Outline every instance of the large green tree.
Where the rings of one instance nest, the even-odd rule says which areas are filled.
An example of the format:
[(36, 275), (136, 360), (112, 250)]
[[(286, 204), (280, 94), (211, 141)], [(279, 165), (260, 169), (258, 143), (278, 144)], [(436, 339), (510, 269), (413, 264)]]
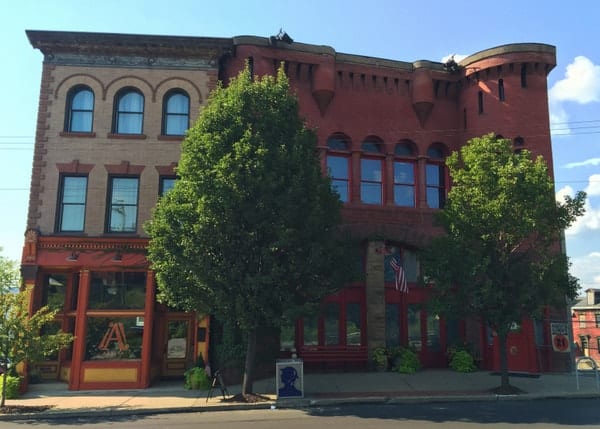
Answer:
[(585, 193), (581, 192), (561, 203), (555, 201), (553, 182), (545, 162), (541, 157), (533, 160), (529, 151), (514, 151), (510, 140), (498, 138), (491, 134), (470, 140), (459, 152), (455, 152), (447, 159), (452, 185), (446, 205), (437, 218), (446, 233), (435, 238), (425, 252), (425, 274), (434, 284), (435, 298), (431, 301), (434, 310), (449, 317), (478, 318), (489, 325), (498, 335), (500, 346), (501, 384), (498, 390), (504, 392), (514, 390), (509, 381), (507, 358), (507, 336), (515, 322), (519, 324), (524, 316), (536, 317), (541, 315), (541, 310), (547, 305), (566, 306), (566, 298), (576, 297), (578, 280), (568, 274), (569, 261), (559, 247), (563, 230), (570, 226), (583, 211)]
[(43, 334), (43, 328), (53, 322), (57, 311), (50, 310), (47, 306), (41, 308), (32, 315), (29, 314), (29, 308), (30, 290), (23, 290), (15, 293), (14, 288), (18, 286), (19, 278), (18, 270), (15, 262), (0, 256), (0, 366), (2, 370), (2, 396), (0, 400), (0, 409), (5, 406), (7, 379), (9, 372), (13, 365), (23, 362), (35, 362), (66, 347), (72, 340), (72, 335), (59, 331), (53, 334)]
[(317, 302), (342, 285), (348, 274), (346, 248), (337, 237), (341, 205), (339, 197), (331, 188), (329, 178), (322, 176), (314, 132), (306, 128), (300, 117), (297, 98), (290, 92), (289, 82), (281, 68), (277, 75), (254, 79), (247, 68), (226, 87), (220, 85), (212, 93), (197, 122), (184, 139), (176, 184), (159, 202), (146, 228), (151, 238), (148, 256), (156, 273), (160, 301), (185, 309), (211, 313), (221, 320), (234, 321), (247, 335), (247, 348), (242, 385), (243, 395), (251, 393), (256, 345), (257, 327), (276, 326), (291, 320), (305, 304)]

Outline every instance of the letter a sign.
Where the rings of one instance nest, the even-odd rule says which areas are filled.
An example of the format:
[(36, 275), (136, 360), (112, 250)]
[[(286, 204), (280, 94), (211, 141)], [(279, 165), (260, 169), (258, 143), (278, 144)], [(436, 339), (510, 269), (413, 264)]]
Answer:
[(118, 347), (120, 351), (124, 351), (129, 349), (127, 342), (124, 328), (123, 323), (117, 322), (118, 323), (110, 322), (106, 332), (98, 346), (98, 349), (106, 351), (109, 350), (109, 347), (112, 342), (117, 342)]

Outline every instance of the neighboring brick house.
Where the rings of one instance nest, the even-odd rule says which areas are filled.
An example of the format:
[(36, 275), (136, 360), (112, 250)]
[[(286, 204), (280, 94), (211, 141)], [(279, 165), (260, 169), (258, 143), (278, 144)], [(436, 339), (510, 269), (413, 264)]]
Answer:
[(585, 291), (585, 296), (577, 300), (572, 307), (572, 319), (573, 339), (575, 343), (577, 356), (585, 356), (593, 358), (599, 366), (600, 364), (600, 289), (596, 289), (590, 288)]
[[(288, 37), (260, 37), (208, 38), (38, 31), (27, 31), (29, 40), (44, 56), (29, 211), (22, 266), (25, 283), (34, 287), (32, 310), (46, 303), (60, 306), (59, 326), (77, 336), (72, 348), (39, 365), (43, 378), (65, 380), (71, 389), (128, 387), (145, 388), (158, 377), (179, 376), (200, 354), (207, 356), (208, 318), (173, 311), (155, 302), (155, 281), (144, 255), (147, 238), (142, 227), (159, 195), (173, 184), (183, 133), (196, 117), (219, 78), (225, 83), (248, 63), (254, 75), (273, 74), (282, 61), (299, 100), (301, 115), (316, 129), (324, 174), (329, 172), (344, 204), (343, 227), (362, 245), (365, 280), (354, 283), (324, 301), (321, 316), (302, 320), (282, 331), (282, 354), (295, 351), (310, 364), (368, 366), (368, 356), (377, 346), (413, 346), (426, 367), (446, 367), (446, 348), (457, 342), (471, 342), (483, 368), (496, 369), (499, 365), (496, 339), (483, 323), (445, 321), (425, 308), (431, 288), (421, 280), (418, 251), (434, 233), (433, 214), (444, 205), (449, 183), (444, 157), (461, 147), (469, 138), (492, 132), (513, 140), (516, 149), (526, 148), (546, 159), (552, 173), (552, 159), (547, 98), (547, 75), (555, 65), (555, 47), (542, 44), (512, 44), (481, 51), (456, 64), (427, 61), (407, 62), (340, 53), (330, 47), (295, 43)], [(552, 349), (550, 323), (566, 323), (566, 311), (547, 312), (543, 320), (523, 320), (509, 337), (509, 365), (512, 370), (533, 372), (568, 369), (569, 355)], [(395, 289), (391, 259), (401, 254), (408, 285), (408, 294)]]

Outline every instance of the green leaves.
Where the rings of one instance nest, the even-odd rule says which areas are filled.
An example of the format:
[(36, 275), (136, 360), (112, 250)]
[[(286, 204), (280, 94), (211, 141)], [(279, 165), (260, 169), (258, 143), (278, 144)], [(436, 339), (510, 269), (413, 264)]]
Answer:
[(151, 220), (146, 226), (151, 239), (149, 257), (158, 280), (159, 298), (168, 304), (189, 310), (200, 309), (224, 320), (235, 320), (238, 326), (248, 329), (261, 325), (278, 326), (284, 314), (296, 312), (294, 308), (315, 302), (342, 285), (347, 274), (337, 262), (344, 257), (345, 248), (335, 235), (340, 218), (341, 205), (337, 194), (331, 190), (329, 180), (321, 174), (314, 132), (305, 128), (299, 115), (297, 99), (291, 94), (287, 78), (281, 69), (277, 76), (252, 80), (247, 69), (225, 87), (219, 86), (212, 94), (199, 119), (184, 141), (176, 186), (158, 203)]
[(525, 316), (535, 315), (544, 305), (562, 305), (566, 297), (576, 296), (577, 281), (568, 274), (568, 258), (560, 253), (558, 244), (562, 233), (583, 211), (585, 194), (580, 192), (576, 197), (557, 204), (554, 198), (554, 186), (543, 158), (532, 159), (529, 152), (514, 153), (510, 140), (495, 138), (492, 134), (473, 139), (458, 152), (449, 157), (448, 162), (452, 184), (446, 207), (440, 213), (438, 219), (446, 234), (435, 239), (424, 254), (426, 274), (435, 280), (437, 296), (434, 301), (436, 310), (449, 315), (467, 317), (482, 317), (498, 330)]

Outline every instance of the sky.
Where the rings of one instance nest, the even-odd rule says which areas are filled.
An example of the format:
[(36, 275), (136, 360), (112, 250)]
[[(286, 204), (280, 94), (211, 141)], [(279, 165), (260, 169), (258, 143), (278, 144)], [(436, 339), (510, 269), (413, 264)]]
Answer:
[(592, 287), (600, 288), (600, 50), (599, 1), (572, 2), (553, 0), (504, 0), (500, 2), (484, 2), (476, 0), (433, 1), (373, 0), (366, 2), (355, 0), (252, 1), (152, 0), (60, 0), (50, 1), (28, 0), (7, 0), (3, 5), (0, 33), (2, 66), (0, 70), (0, 199), (3, 203), (0, 236), (1, 256), (20, 262), (27, 216), (33, 149), (43, 55), (29, 44), (24, 30), (80, 31), (210, 37), (229, 37), (243, 35), (274, 36), (282, 29), (298, 42), (330, 46), (339, 52), (410, 62), (420, 60), (441, 61), (454, 53), (457, 58), (508, 43), (533, 42), (552, 44), (557, 47), (557, 65), (549, 75), (548, 84), (557, 199), (581, 190), (587, 192), (586, 213), (566, 232), (567, 252), (572, 261), (571, 273), (580, 279), (582, 290)]

